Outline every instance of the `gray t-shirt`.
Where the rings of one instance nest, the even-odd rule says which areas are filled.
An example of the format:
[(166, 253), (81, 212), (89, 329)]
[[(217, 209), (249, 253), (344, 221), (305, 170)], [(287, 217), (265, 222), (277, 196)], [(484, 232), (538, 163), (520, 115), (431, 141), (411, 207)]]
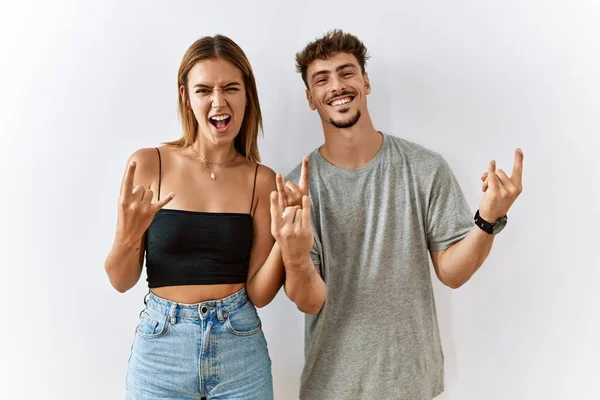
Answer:
[[(440, 394), (444, 389), (443, 360), (429, 265), (429, 251), (445, 249), (465, 237), (473, 225), (472, 214), (457, 181), (445, 160), (438, 154), (406, 140), (383, 134), (383, 144), (374, 159), (366, 166), (350, 170), (334, 166), (324, 159), (317, 149), (309, 157), (309, 177), (314, 235), (313, 262), (328, 286), (328, 298), (317, 316), (305, 315), (305, 364), (301, 379), (300, 399), (316, 400), (397, 399), (429, 400)], [(287, 180), (299, 183), (300, 164), (287, 176)]]

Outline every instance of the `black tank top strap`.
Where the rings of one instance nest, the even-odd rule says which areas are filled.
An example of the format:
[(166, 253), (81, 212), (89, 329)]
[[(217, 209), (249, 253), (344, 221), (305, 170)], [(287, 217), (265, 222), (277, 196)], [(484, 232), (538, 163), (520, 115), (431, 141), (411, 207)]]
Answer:
[(160, 152), (158, 148), (155, 148), (157, 152), (158, 156), (159, 166), (158, 185), (158, 190), (157, 199), (159, 202), (160, 198), (161, 185), (162, 167), (161, 156)]
[(252, 197), (249, 214), (250, 213), (251, 215), (253, 206), (254, 201), (256, 185), (257, 173), (259, 164), (257, 162), (256, 166), (254, 180)]

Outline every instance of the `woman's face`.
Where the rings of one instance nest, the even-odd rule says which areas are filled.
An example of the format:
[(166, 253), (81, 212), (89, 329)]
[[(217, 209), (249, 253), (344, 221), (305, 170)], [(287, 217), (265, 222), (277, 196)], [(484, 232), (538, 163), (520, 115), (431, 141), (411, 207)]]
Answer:
[[(241, 71), (230, 62), (222, 59), (211, 59), (198, 62), (189, 72), (187, 77), (189, 98), (188, 107), (193, 113), (198, 123), (199, 134), (215, 145), (221, 145), (233, 142), (240, 130), (244, 118), (247, 101), (246, 92)], [(185, 102), (185, 94), (182, 86), (180, 91)]]

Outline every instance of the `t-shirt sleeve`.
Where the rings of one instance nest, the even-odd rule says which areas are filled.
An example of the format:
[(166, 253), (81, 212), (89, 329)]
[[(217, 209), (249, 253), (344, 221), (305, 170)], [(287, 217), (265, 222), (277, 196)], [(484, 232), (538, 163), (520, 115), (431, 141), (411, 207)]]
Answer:
[(318, 273), (323, 277), (323, 275), (321, 269), (321, 258), (320, 245), (319, 241), (315, 235), (313, 246), (311, 250), (311, 258), (314, 265)]
[(284, 177), (285, 181), (290, 181), (296, 184), (298, 184), (300, 176), (301, 168), (301, 164), (299, 164), (291, 171)]
[(469, 232), (473, 225), (473, 219), (469, 206), (457, 180), (447, 162), (442, 157), (432, 182), (429, 198), (427, 217), (427, 235), (428, 247), (430, 251), (437, 251), (446, 249), (455, 243), (463, 239)]

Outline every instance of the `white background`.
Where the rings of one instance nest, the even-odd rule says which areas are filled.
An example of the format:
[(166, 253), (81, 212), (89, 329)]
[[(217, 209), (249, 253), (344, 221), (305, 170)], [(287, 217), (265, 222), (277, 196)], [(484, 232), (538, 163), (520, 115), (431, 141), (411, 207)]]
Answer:
[[(598, 176), (600, 65), (600, 6), (597, 1), (372, 1), (221, 1), (101, 1), (2, 1), (0, 8), (1, 256), (0, 292), (2, 299), (0, 397), (7, 399), (123, 399), (126, 366), (137, 317), (146, 289), (144, 278), (127, 294), (118, 294), (109, 284), (102, 266), (114, 236), (118, 190), (126, 159), (135, 150), (180, 137), (176, 111), (176, 74), (182, 55), (192, 42), (203, 35), (227, 34), (246, 51), (256, 74), (266, 133), (260, 145), (264, 163), (284, 174), (323, 141), (318, 115), (307, 108), (301, 79), (294, 69), (294, 54), (308, 42), (332, 28), (343, 28), (364, 40), (372, 57), (367, 66), (373, 88), (368, 104), (377, 129), (415, 141), (444, 155), (454, 170), (474, 212), (481, 197), (479, 176), (493, 157), (501, 168), (511, 171), (514, 147), (525, 150), (524, 191), (509, 214), (509, 226), (498, 238), (488, 261), (469, 283), (456, 292), (434, 283), (446, 360), (447, 400), (564, 399), (600, 399), (600, 337), (598, 231), (600, 193)], [(296, 399), (302, 362), (303, 317), (281, 292), (274, 302), (260, 311), (272, 358), (276, 399)]]

